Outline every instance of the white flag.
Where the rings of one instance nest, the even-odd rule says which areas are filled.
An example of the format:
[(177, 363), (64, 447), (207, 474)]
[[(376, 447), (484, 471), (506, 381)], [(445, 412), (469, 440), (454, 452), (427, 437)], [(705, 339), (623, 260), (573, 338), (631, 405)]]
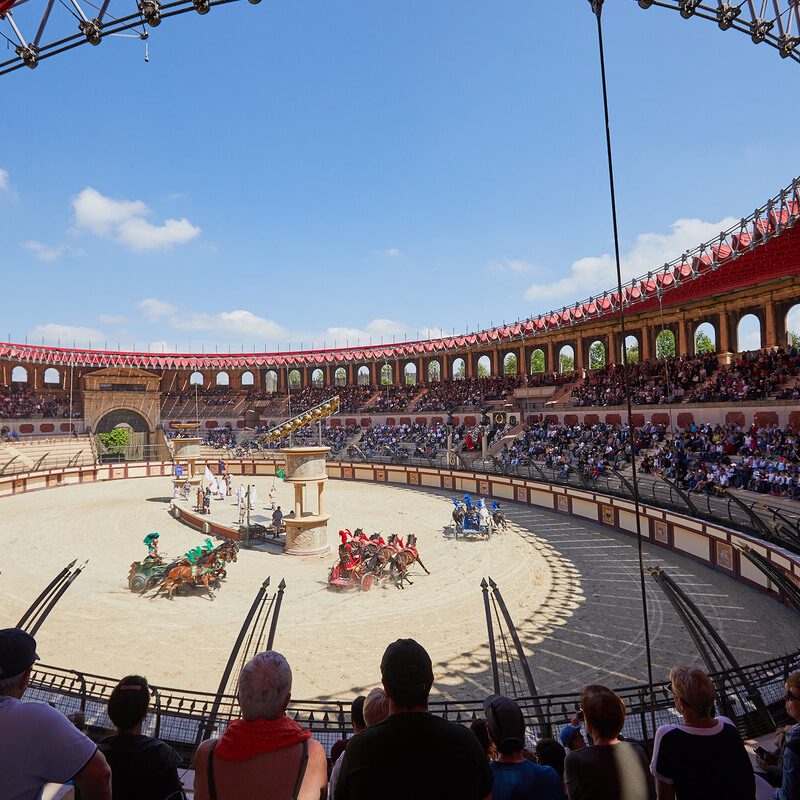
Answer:
[(211, 483), (216, 481), (213, 474), (207, 465), (204, 472), (204, 478), (206, 482), (210, 484)]

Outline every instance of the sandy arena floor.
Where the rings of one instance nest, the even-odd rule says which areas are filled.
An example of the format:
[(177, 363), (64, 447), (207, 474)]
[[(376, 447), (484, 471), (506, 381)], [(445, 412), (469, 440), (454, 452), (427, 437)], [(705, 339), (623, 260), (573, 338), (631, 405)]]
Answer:
[[(3, 499), (0, 520), (3, 561), (0, 579), (0, 624), (13, 625), (47, 582), (71, 559), (90, 559), (86, 570), (68, 591), (37, 636), (42, 662), (109, 676), (142, 672), (155, 684), (213, 692), (243, 618), (261, 582), (269, 575), (274, 589), (282, 577), (288, 582), (275, 643), (293, 665), (295, 699), (348, 698), (379, 683), (379, 659), (386, 644), (398, 637), (416, 637), (432, 653), (438, 693), (451, 698), (480, 695), (490, 689), (491, 677), (480, 581), (483, 576), (494, 577), (519, 629), (540, 692), (573, 691), (592, 681), (621, 687), (646, 680), (636, 549), (632, 539), (586, 522), (511, 503), (503, 503), (512, 526), (490, 541), (453, 541), (443, 535), (453, 507), (447, 494), (398, 487), (331, 481), (326, 492), (331, 555), (304, 559), (243, 549), (213, 601), (203, 593), (168, 599), (130, 593), (125, 581), (131, 563), (147, 553), (141, 539), (148, 531), (159, 530), (162, 553), (178, 556), (205, 538), (167, 515), (171, 485), (160, 477), (63, 488)], [(800, 646), (799, 618), (770, 599), (696, 563), (657, 548), (647, 548), (647, 564), (662, 563), (709, 616), (742, 663), (756, 662)], [(343, 527), (418, 535), (420, 554), (432, 575), (413, 570), (414, 585), (400, 591), (388, 584), (367, 593), (329, 591), (327, 571), (335, 559), (336, 532)], [(656, 585), (647, 579), (656, 678), (664, 678), (671, 664), (698, 662), (692, 642)], [(237, 514), (233, 503), (216, 501), (213, 517), (235, 525)], [(253, 515), (269, 515), (264, 508), (271, 479), (258, 478), (259, 509)], [(278, 499), (284, 510), (291, 507), (291, 487), (277, 482)]]

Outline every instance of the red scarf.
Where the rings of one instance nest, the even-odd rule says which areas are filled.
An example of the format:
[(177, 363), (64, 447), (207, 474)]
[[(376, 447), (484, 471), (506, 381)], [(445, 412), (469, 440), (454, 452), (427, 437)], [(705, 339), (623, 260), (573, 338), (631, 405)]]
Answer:
[(250, 721), (239, 719), (230, 724), (215, 749), (215, 755), (224, 760), (231, 761), (246, 761), (260, 754), (275, 751), (304, 741), (311, 738), (311, 732), (302, 728), (297, 722), (284, 715), (274, 720), (260, 719)]

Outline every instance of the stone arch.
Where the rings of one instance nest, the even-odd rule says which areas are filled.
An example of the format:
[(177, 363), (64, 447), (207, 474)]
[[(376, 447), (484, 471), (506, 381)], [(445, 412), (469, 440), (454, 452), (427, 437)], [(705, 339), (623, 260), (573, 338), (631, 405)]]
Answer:
[(625, 359), (626, 363), (639, 363), (641, 356), (641, 351), (639, 341), (636, 335), (632, 334), (628, 334), (625, 338), (624, 347)]
[(336, 368), (334, 375), (334, 385), (337, 387), (342, 387), (346, 386), (347, 382), (347, 371), (344, 367), (340, 367)]
[(248, 370), (241, 374), (241, 383), (242, 387), (247, 386), (253, 386), (255, 382), (254, 373)]
[(60, 373), (56, 368), (50, 367), (45, 370), (43, 377), (43, 383), (46, 385), (60, 385)]
[(366, 386), (371, 384), (370, 376), (370, 371), (368, 366), (363, 365), (358, 368), (356, 379), (357, 385), (362, 386)]
[(221, 371), (216, 374), (215, 379), (215, 386), (230, 386), (230, 378), (229, 374), (225, 371)]
[(427, 372), (428, 383), (432, 383), (440, 381), (442, 376), (441, 371), (441, 362), (437, 359), (433, 359), (428, 363)]
[(743, 315), (739, 319), (736, 327), (737, 351), (741, 352), (761, 349), (763, 345), (762, 328), (761, 321), (757, 315), (751, 312)]
[(605, 342), (598, 338), (590, 343), (588, 350), (588, 368), (591, 370), (603, 368), (607, 365), (607, 352)]
[(786, 345), (790, 346), (800, 347), (800, 302), (788, 308), (785, 317), (785, 322), (784, 329), (786, 332)]
[(403, 382), (406, 385), (416, 385), (418, 382), (417, 367), (414, 362), (407, 362), (404, 367)]
[(573, 346), (565, 343), (560, 349), (558, 355), (558, 372), (563, 374), (574, 371), (575, 367), (575, 352)]
[(290, 388), (302, 388), (302, 377), (300, 371), (297, 369), (292, 369), (288, 374), (288, 382)]
[(393, 376), (393, 369), (391, 364), (385, 363), (380, 367), (380, 385), (391, 385), (394, 383)]
[(492, 375), (492, 362), (488, 355), (484, 355), (479, 357), (476, 364), (476, 376), (483, 376), (487, 377)]
[(531, 353), (529, 366), (530, 374), (541, 374), (545, 372), (547, 368), (545, 351), (541, 348), (535, 348)]
[(670, 328), (665, 328), (658, 333), (655, 339), (655, 346), (656, 358), (663, 359), (675, 355), (676, 351), (676, 338), (674, 333)]
[(312, 386), (318, 387), (322, 387), (324, 384), (324, 374), (322, 368), (314, 368), (311, 374), (311, 380)]
[(460, 357), (453, 359), (451, 366), (451, 379), (456, 380), (466, 378), (466, 365), (464, 359)]
[(189, 380), (189, 385), (202, 387), (204, 384), (204, 377), (202, 373), (198, 371), (195, 371), (191, 373)]
[(94, 433), (109, 433), (114, 429), (121, 426), (126, 426), (136, 433), (150, 433), (150, 426), (146, 418), (136, 410), (125, 408), (117, 408), (106, 413), (99, 418), (95, 424), (94, 429)]
[(715, 352), (717, 349), (717, 341), (716, 328), (711, 322), (703, 321), (695, 328), (693, 339), (693, 352), (696, 354), (708, 352)]
[(517, 373), (519, 362), (517, 354), (513, 351), (509, 351), (504, 355), (502, 365), (502, 371), (504, 375), (512, 375)]
[(29, 378), (28, 371), (25, 367), (21, 366), (17, 366), (12, 369), (11, 378), (12, 383), (28, 383)]
[(268, 370), (265, 374), (264, 378), (265, 386), (265, 391), (269, 393), (275, 393), (278, 389), (278, 373), (274, 370)]

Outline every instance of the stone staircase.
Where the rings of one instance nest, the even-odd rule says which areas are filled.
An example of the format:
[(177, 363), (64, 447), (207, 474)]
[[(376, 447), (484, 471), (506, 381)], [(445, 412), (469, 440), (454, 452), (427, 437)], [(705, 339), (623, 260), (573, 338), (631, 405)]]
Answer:
[(80, 466), (94, 464), (96, 460), (90, 434), (84, 434), (76, 437), (68, 435), (60, 436), (36, 436), (26, 437), (16, 441), (0, 443), (0, 473), (16, 473), (24, 471), (50, 469), (72, 466)]

